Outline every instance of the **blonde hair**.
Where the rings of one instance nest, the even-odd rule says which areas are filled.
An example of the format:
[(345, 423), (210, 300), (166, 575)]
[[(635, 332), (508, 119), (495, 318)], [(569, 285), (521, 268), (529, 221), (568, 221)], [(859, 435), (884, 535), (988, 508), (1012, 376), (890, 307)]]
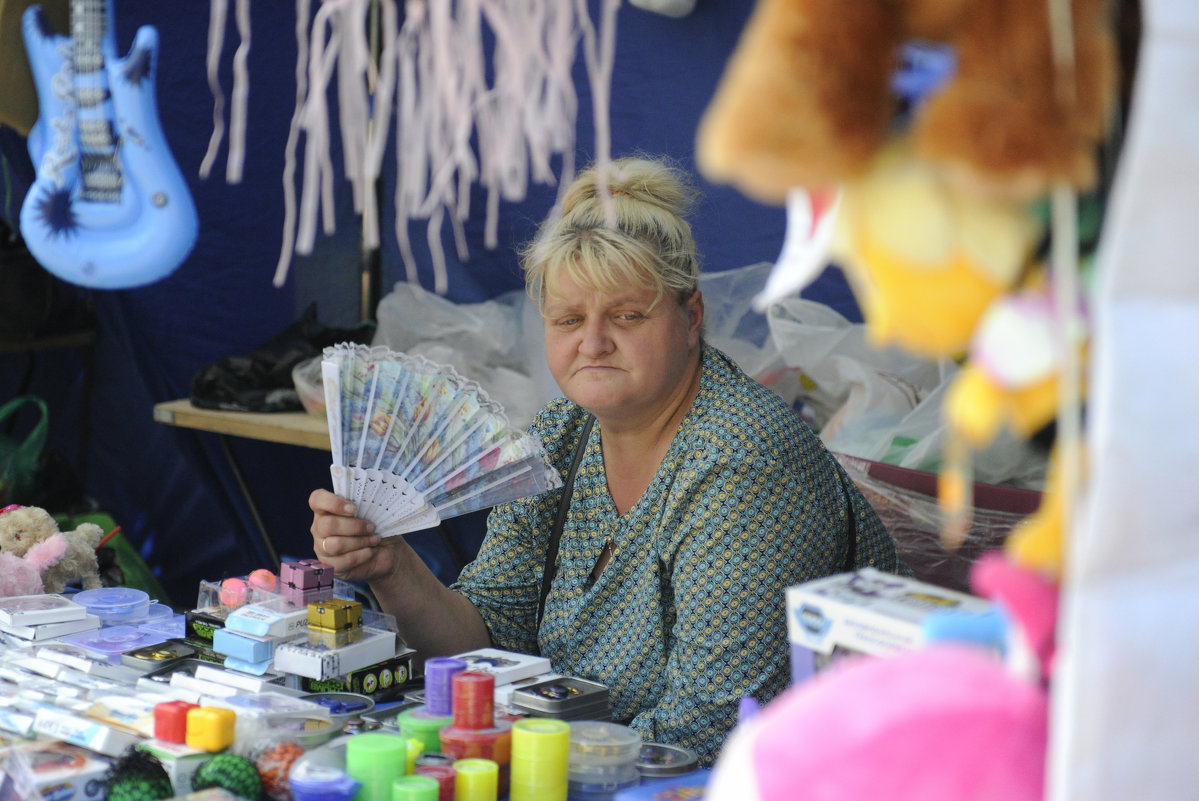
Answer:
[(594, 165), (579, 175), (564, 193), (560, 215), (552, 215), (544, 222), (536, 237), (521, 253), (527, 291), (539, 308), (544, 308), (548, 281), (562, 270), (579, 286), (598, 291), (610, 291), (631, 285), (656, 290), (655, 306), (669, 292), (681, 304), (690, 298), (699, 285), (700, 263), (689, 223), (685, 218), (698, 195), (685, 172), (663, 161), (639, 157), (613, 159), (607, 174), (616, 227), (610, 227), (599, 183), (599, 169)]

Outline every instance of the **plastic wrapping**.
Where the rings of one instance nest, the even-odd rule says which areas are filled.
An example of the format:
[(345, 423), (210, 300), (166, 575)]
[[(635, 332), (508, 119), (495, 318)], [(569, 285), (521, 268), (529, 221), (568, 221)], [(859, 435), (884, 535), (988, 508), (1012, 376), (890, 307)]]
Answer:
[(943, 544), (941, 534), (945, 516), (936, 499), (936, 475), (836, 453), (836, 457), (872, 506), (895, 541), (900, 555), (920, 580), (962, 592), (970, 592), (969, 572), (972, 562), (985, 551), (1001, 547), (1014, 526), (1036, 509), (1040, 502), (1041, 493), (1034, 490), (977, 483), (974, 487), (975, 506), (972, 525), (962, 545), (952, 551)]

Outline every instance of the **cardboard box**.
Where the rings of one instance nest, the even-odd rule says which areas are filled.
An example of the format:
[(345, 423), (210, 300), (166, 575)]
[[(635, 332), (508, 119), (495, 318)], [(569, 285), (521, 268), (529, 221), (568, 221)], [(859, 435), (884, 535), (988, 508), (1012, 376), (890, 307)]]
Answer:
[(368, 696), (378, 703), (391, 700), (400, 696), (412, 675), (412, 658), (415, 652), (407, 647), (403, 652), (374, 664), (351, 671), (345, 675), (322, 680), (304, 677), (300, 678), (300, 688), (305, 692), (350, 692)]
[(390, 658), (396, 655), (396, 633), (367, 627), (361, 641), (339, 648), (332, 649), (308, 643), (306, 638), (279, 645), (275, 653), (275, 667), (277, 671), (320, 680), (335, 678)]
[(66, 743), (53, 741), (39, 741), (15, 745), (0, 754), (0, 766), (19, 785), (28, 780), (45, 801), (92, 801), (104, 798), (107, 787), (104, 779), (110, 763), (85, 749)]
[(213, 647), (215, 651), (238, 660), (254, 663), (268, 661), (272, 658), (277, 641), (271, 638), (259, 637), (225, 628), (214, 632)]
[(59, 594), (40, 594), (38, 595), (12, 596), (0, 599), (0, 624), (7, 626), (26, 626), (83, 619), (87, 614), (87, 608)]
[(316, 645), (323, 645), (329, 648), (339, 648), (361, 640), (363, 636), (364, 629), (360, 626), (351, 628), (335, 629), (314, 626), (310, 624), (308, 628), (308, 643)]
[(225, 627), (229, 630), (266, 638), (284, 638), (292, 636), (306, 628), (308, 624), (308, 612), (304, 609), (291, 607), (286, 601), (281, 599), (267, 603), (246, 605), (231, 612), (225, 622)]
[(465, 662), (467, 671), (488, 673), (494, 676), (496, 686), (512, 683), (526, 678), (552, 672), (549, 658), (492, 648), (482, 648), (454, 655), (455, 658)]
[(140, 737), (130, 731), (118, 729), (70, 712), (44, 707), (37, 711), (34, 721), (34, 731), (50, 739), (59, 739), (107, 756), (118, 757), (130, 746), (139, 741)]
[(982, 614), (992, 611), (992, 604), (984, 599), (931, 584), (866, 567), (853, 572), (834, 575), (788, 588), (786, 592), (788, 637), (792, 647), (793, 679), (802, 680), (814, 670), (813, 654), (832, 655), (835, 650), (881, 656), (921, 648), (925, 644), (924, 623), (932, 613), (948, 611)]
[(228, 610), (217, 607), (200, 608), (185, 612), (185, 639), (198, 641), (211, 644), (215, 632), (225, 627), (228, 614)]

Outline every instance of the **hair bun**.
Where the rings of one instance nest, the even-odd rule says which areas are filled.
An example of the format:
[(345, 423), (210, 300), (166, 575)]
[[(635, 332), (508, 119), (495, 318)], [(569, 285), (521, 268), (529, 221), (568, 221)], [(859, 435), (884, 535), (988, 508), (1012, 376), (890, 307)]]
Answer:
[[(633, 201), (649, 203), (679, 217), (686, 217), (694, 200), (695, 192), (686, 173), (665, 162), (636, 157), (626, 157), (613, 160), (606, 171), (609, 194), (618, 203)], [(594, 213), (600, 201), (601, 166), (593, 166), (580, 175), (564, 195), (562, 206), (564, 216), (582, 209)]]

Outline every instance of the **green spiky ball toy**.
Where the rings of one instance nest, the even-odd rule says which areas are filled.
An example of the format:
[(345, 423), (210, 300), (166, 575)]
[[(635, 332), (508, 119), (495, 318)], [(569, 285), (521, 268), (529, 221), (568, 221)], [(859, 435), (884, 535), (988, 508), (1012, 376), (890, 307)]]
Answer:
[(194, 790), (201, 790), (213, 787), (220, 787), (242, 798), (256, 801), (262, 793), (262, 785), (260, 776), (254, 764), (244, 757), (229, 753), (219, 753), (198, 768), (191, 782)]
[(110, 801), (159, 801), (175, 796), (169, 776), (159, 760), (146, 752), (133, 748), (127, 752), (109, 768), (106, 778), (107, 788), (106, 798)]

